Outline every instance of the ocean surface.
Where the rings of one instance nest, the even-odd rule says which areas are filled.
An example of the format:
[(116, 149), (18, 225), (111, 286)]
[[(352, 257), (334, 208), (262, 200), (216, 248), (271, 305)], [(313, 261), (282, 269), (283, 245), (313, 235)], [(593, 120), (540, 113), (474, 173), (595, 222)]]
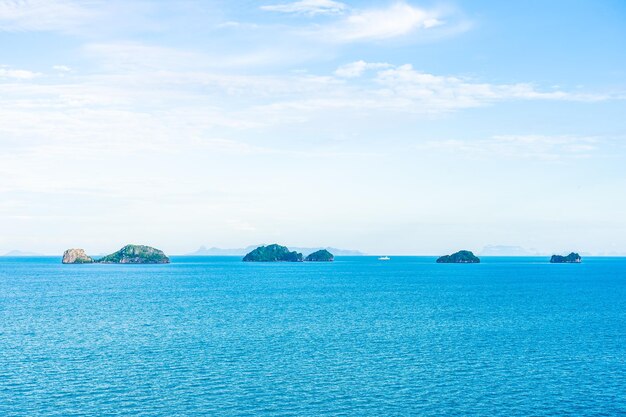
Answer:
[(581, 265), (547, 263), (547, 258), (486, 258), (478, 265), (434, 264), (435, 257), (394, 257), (386, 263), (370, 257), (339, 258), (333, 263), (243, 263), (236, 257), (174, 257), (171, 265), (60, 265), (60, 258), (0, 258), (0, 416), (142, 415), (147, 416), (252, 415), (283, 416), (611, 416), (626, 415), (626, 258), (585, 258)]

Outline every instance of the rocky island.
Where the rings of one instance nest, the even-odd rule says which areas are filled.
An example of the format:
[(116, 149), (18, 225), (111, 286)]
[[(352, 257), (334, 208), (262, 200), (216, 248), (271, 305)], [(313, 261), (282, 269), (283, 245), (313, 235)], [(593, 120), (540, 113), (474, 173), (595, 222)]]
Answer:
[(334, 255), (327, 250), (323, 249), (312, 253), (308, 255), (305, 259), (305, 261), (310, 262), (332, 262), (334, 259)]
[(79, 264), (94, 263), (94, 259), (88, 256), (83, 249), (69, 249), (64, 252), (62, 260), (62, 264)]
[(127, 245), (118, 251), (112, 254), (106, 256), (97, 261), (100, 263), (112, 263), (135, 264), (162, 264), (170, 262), (169, 258), (160, 250), (149, 246), (139, 245)]
[(265, 246), (261, 246), (253, 250), (244, 256), (243, 261), (246, 262), (303, 262), (303, 254), (294, 251), (290, 251), (287, 247), (275, 244)]
[(160, 250), (149, 246), (139, 245), (127, 245), (118, 251), (112, 254), (106, 256), (98, 260), (95, 260), (87, 255), (83, 249), (68, 249), (63, 256), (62, 263), (67, 264), (102, 263), (109, 264), (113, 263), (118, 264), (163, 264), (170, 263), (169, 258)]
[(439, 263), (480, 263), (480, 259), (474, 255), (471, 251), (462, 250), (453, 254), (443, 256), (438, 258), (436, 262)]
[(566, 256), (554, 255), (553, 254), (550, 260), (550, 263), (581, 263), (582, 259), (580, 255), (577, 253), (573, 252)]

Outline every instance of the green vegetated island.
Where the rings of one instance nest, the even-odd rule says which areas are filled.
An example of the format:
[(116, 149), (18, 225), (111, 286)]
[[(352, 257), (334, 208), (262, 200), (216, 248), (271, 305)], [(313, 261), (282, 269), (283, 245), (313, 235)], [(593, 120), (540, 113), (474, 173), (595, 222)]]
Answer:
[(89, 264), (93, 263), (112, 264), (165, 264), (170, 263), (170, 259), (160, 250), (149, 246), (139, 245), (127, 245), (118, 251), (99, 259), (95, 259), (87, 255), (83, 249), (69, 249), (64, 252), (62, 260), (62, 264)]
[(445, 255), (440, 257), (435, 261), (438, 263), (480, 263), (480, 259), (473, 254), (473, 252), (465, 250), (462, 250), (457, 252), (450, 255)]
[[(452, 254), (439, 257), (436, 261), (438, 263), (461, 263), (465, 264), (472, 263), (480, 263), (480, 259), (476, 256), (470, 251), (462, 250)], [(550, 263), (581, 263), (582, 259), (578, 253), (573, 252), (566, 256), (554, 255), (553, 254), (550, 260)]]
[[(170, 259), (160, 250), (146, 245), (126, 245), (118, 251), (99, 259), (95, 259), (87, 255), (83, 249), (68, 249), (63, 253), (62, 264), (91, 264), (95, 263), (108, 264), (165, 264), (170, 263)], [(325, 248), (314, 252), (305, 257), (297, 251), (290, 251), (287, 247), (276, 244), (258, 247), (244, 256), (243, 262), (334, 262), (334, 255)], [(435, 262), (440, 263), (460, 263), (465, 264), (480, 263), (480, 259), (470, 251), (462, 250), (455, 253), (439, 257)], [(550, 258), (550, 263), (581, 263), (582, 259), (578, 253), (573, 252), (566, 256), (554, 255)]]
[(294, 251), (290, 251), (287, 247), (276, 244), (266, 246), (261, 246), (253, 250), (244, 256), (243, 261), (246, 262), (332, 262), (334, 259), (334, 255), (327, 250), (323, 249), (310, 254), (305, 259), (301, 253)]
[(566, 256), (554, 255), (553, 254), (550, 260), (550, 263), (579, 263), (583, 262), (581, 256), (577, 253), (573, 252)]

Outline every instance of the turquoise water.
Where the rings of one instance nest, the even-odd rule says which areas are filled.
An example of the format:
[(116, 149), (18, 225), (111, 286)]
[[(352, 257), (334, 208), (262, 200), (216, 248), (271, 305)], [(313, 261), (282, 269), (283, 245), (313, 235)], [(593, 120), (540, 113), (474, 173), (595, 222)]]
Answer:
[(434, 264), (434, 258), (395, 257), (387, 263), (371, 258), (340, 258), (330, 264), (244, 264), (236, 258), (174, 257), (171, 265), (61, 265), (58, 258), (0, 258), (0, 416), (73, 415), (356, 415), (487, 416), (626, 415), (626, 259), (586, 258), (581, 265), (552, 265), (543, 258), (486, 258), (478, 265)]

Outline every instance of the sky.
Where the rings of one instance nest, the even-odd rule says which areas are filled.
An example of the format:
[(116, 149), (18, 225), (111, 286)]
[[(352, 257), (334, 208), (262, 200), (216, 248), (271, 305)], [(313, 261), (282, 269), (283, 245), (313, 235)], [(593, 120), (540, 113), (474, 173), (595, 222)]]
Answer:
[(0, 253), (17, 250), (59, 255), (65, 248), (80, 247), (93, 254), (111, 252), (128, 243), (149, 244), (172, 254), (190, 253), (202, 245), (230, 248), (273, 242), (296, 246), (332, 246), (377, 254), (434, 255), (494, 245), (520, 246), (541, 253), (626, 254), (626, 3), (620, 0), (559, 1), (383, 1), (283, 0), (242, 1), (0, 0)]

